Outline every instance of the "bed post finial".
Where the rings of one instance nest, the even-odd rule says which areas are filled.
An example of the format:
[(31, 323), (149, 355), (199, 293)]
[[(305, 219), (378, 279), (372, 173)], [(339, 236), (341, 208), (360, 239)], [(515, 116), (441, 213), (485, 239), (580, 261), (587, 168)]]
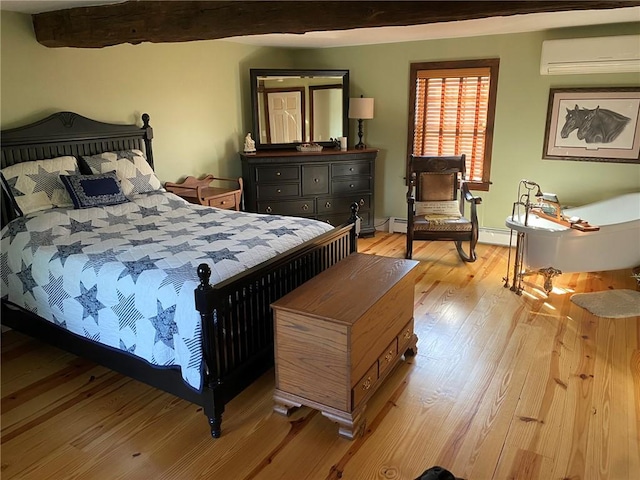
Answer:
[(200, 283), (194, 291), (195, 297), (195, 305), (200, 314), (204, 316), (212, 315), (215, 308), (213, 304), (211, 292), (213, 288), (210, 284), (211, 269), (207, 263), (201, 263), (197, 269), (197, 274), (200, 280)]
[(201, 263), (197, 269), (197, 274), (201, 282), (198, 288), (201, 289), (206, 289), (209, 285), (210, 278), (211, 274), (211, 269), (207, 263)]
[(150, 117), (148, 113), (143, 113), (141, 119), (142, 117), (143, 125), (142, 130), (145, 130), (144, 140), (147, 159), (148, 162), (151, 167), (154, 168), (154, 163), (152, 146), (153, 132), (153, 128), (149, 125)]

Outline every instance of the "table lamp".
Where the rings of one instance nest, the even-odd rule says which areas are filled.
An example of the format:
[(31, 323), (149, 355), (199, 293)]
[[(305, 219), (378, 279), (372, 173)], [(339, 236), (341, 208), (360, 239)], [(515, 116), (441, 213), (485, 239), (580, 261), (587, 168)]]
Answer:
[(374, 98), (363, 98), (362, 94), (361, 98), (350, 98), (349, 105), (349, 110), (348, 117), (351, 119), (358, 119), (358, 132), (359, 142), (355, 146), (356, 149), (363, 149), (367, 146), (362, 142), (363, 132), (363, 119), (374, 119)]

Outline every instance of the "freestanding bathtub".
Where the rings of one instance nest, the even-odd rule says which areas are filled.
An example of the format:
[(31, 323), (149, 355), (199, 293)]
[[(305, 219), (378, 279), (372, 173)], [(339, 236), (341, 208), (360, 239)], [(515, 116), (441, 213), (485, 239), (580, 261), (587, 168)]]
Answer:
[(578, 207), (564, 210), (565, 218), (578, 217), (601, 228), (597, 231), (585, 232), (570, 228), (537, 216), (530, 211), (526, 227), (524, 223), (524, 214), (511, 216), (506, 219), (506, 226), (515, 231), (524, 233), (523, 242), (523, 265), (531, 271), (556, 270), (560, 273), (617, 270), (640, 266), (640, 191)]

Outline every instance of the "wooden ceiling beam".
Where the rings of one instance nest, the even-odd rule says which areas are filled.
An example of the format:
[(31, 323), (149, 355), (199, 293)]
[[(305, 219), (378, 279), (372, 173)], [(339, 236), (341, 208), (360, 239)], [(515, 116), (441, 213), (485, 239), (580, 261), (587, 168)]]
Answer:
[(92, 7), (81, 7), (32, 15), (37, 42), (48, 47), (98, 48), (126, 43), (137, 44), (144, 42), (180, 42), (217, 39), (239, 36), (278, 33), (302, 34), (313, 31), (325, 31), (372, 27), (415, 25), (532, 13), (620, 8), (640, 5), (640, 1), (442, 1), (181, 1), (148, 1), (144, 0)]

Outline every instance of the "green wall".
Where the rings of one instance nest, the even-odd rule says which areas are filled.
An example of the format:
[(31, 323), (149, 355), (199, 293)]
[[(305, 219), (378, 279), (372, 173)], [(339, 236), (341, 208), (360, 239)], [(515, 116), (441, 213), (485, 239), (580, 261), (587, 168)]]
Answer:
[(48, 48), (37, 43), (29, 15), (2, 11), (1, 16), (1, 47), (0, 54), (1, 76), (1, 99), (0, 122), (3, 129), (17, 126), (40, 119), (59, 110), (69, 110), (100, 121), (118, 123), (141, 123), (141, 113), (149, 113), (154, 131), (154, 154), (157, 174), (162, 181), (176, 181), (184, 176), (211, 173), (221, 176), (240, 176), (241, 170), (238, 154), (250, 124), (249, 67), (291, 68), (291, 55), (287, 50), (257, 47), (221, 41), (202, 41), (189, 43), (122, 45), (98, 49)]
[[(482, 227), (504, 229), (504, 218), (510, 213), (520, 179), (529, 178), (541, 184), (544, 191), (557, 193), (564, 204), (576, 205), (640, 189), (640, 165), (573, 161), (541, 160), (549, 89), (559, 87), (640, 85), (640, 74), (539, 76), (539, 60), (543, 39), (640, 33), (640, 23), (504, 35), (324, 49), (262, 48), (218, 40), (169, 44), (122, 45), (100, 49), (49, 49), (36, 42), (29, 15), (1, 12), (1, 96), (0, 123), (3, 130), (33, 121), (59, 110), (69, 110), (106, 122), (136, 123), (143, 112), (149, 113), (155, 136), (154, 147), (157, 174), (164, 181), (174, 181), (189, 174), (240, 175), (238, 152), (251, 126), (249, 68), (317, 68), (350, 69), (351, 95), (375, 97), (375, 118), (364, 122), (365, 142), (380, 150), (376, 182), (376, 217), (406, 217), (405, 204), (404, 166), (407, 153), (409, 68), (411, 62), (499, 57), (500, 67), (491, 179), (493, 183), (489, 192), (476, 192), (485, 199), (479, 211)], [(350, 125), (350, 144), (357, 142), (356, 123)]]
[[(557, 76), (540, 76), (539, 69), (542, 41), (548, 39), (640, 33), (640, 23), (629, 24), (528, 33), (311, 50), (296, 52), (296, 64), (304, 68), (350, 68), (351, 96), (363, 95), (375, 98), (375, 118), (364, 122), (365, 140), (368, 145), (380, 149), (376, 186), (376, 217), (381, 218), (392, 216), (406, 218), (404, 175), (408, 141), (409, 65), (414, 62), (475, 59), (480, 58), (500, 58), (500, 66), (491, 172), (492, 185), (489, 192), (474, 192), (484, 199), (478, 211), (481, 226), (502, 229), (516, 199), (519, 179), (528, 178), (540, 184), (544, 191), (556, 193), (563, 204), (578, 205), (620, 194), (640, 190), (640, 165), (594, 162), (542, 160), (542, 155), (549, 89), (559, 87), (616, 86), (640, 86), (640, 73)], [(357, 126), (354, 122), (350, 127), (350, 144), (356, 139)]]

